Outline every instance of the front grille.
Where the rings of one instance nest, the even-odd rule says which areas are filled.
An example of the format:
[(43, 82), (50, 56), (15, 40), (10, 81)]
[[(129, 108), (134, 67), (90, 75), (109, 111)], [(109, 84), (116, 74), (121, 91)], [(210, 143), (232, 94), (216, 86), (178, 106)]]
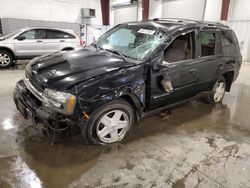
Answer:
[(40, 101), (34, 94), (33, 96), (33, 92), (32, 94), (29, 90), (28, 93), (29, 91), (29, 97), (30, 95), (37, 106), (41, 106), (42, 105), (42, 101)]
[(44, 91), (44, 87), (40, 85), (36, 82), (35, 83), (33, 79), (30, 79), (31, 84), (40, 92), (43, 92)]
[(26, 71), (25, 76), (28, 80), (29, 78), (30, 83), (34, 86), (35, 89), (42, 93), (44, 91), (44, 87), (40, 84), (39, 85), (38, 81), (34, 81), (34, 80)]
[(17, 86), (17, 90), (20, 95), (19, 96), (19, 97), (23, 104), (25, 104), (25, 106), (31, 110), (36, 108), (42, 105), (42, 103), (36, 96), (31, 93), (24, 82), (25, 81), (22, 81), (18, 82)]
[(32, 95), (41, 102), (46, 102), (46, 100), (43, 95), (43, 92), (41, 92), (34, 87), (35, 86), (31, 83), (29, 78), (25, 77), (24, 80), (24, 82), (27, 88)]

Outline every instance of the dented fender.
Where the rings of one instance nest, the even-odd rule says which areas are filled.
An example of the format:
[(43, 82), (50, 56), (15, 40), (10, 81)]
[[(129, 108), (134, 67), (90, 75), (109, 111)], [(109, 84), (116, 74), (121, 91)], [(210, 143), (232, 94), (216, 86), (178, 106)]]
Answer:
[(144, 107), (145, 103), (145, 85), (133, 85), (132, 87), (130, 86), (122, 87), (124, 88), (119, 88), (115, 89), (110, 92), (104, 94), (93, 99), (92, 100), (92, 104), (90, 105), (93, 105), (97, 107), (103, 105), (116, 99), (121, 99), (121, 98), (125, 100), (137, 109), (139, 110), (140, 109)]
[(145, 105), (146, 99), (145, 100), (146, 92), (146, 85), (144, 77), (144, 72), (145, 72), (143, 63), (142, 65), (138, 65), (113, 71), (110, 74), (106, 74), (87, 81), (78, 85), (77, 88), (78, 92), (77, 93), (78, 99), (79, 97), (78, 107), (85, 107), (81, 110), (87, 111), (90, 114), (96, 110), (99, 107), (103, 105), (116, 99), (120, 99), (121, 98), (125, 100), (132, 106), (140, 113), (143, 109)]

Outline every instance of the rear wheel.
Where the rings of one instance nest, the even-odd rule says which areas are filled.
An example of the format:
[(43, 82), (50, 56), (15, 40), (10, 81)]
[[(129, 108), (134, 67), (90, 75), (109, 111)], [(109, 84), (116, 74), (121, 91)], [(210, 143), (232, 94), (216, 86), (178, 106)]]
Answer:
[(224, 77), (222, 77), (218, 79), (215, 83), (212, 90), (210, 92), (208, 98), (208, 102), (211, 103), (217, 103), (221, 102), (225, 94), (226, 88), (226, 82)]
[(12, 54), (7, 51), (3, 50), (0, 50), (0, 68), (5, 68), (9, 67), (13, 65), (13, 58)]
[(123, 100), (115, 100), (97, 109), (87, 124), (88, 125), (85, 125), (83, 129), (83, 133), (89, 142), (96, 144), (109, 144), (121, 141), (127, 134), (133, 124), (135, 119), (134, 112), (134, 111), (130, 104)]

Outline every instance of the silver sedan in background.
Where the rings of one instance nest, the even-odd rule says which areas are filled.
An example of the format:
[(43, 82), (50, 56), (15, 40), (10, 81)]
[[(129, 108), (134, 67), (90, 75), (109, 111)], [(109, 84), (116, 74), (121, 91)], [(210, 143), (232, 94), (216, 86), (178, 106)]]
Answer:
[(46, 54), (55, 52), (61, 50), (71, 50), (80, 46), (83, 45), (83, 42), (77, 35), (73, 30), (67, 29), (50, 28), (40, 27), (26, 28), (4, 35), (0, 37), (0, 67), (9, 67), (13, 65), (17, 60), (22, 59), (31, 59), (37, 56), (40, 56)]

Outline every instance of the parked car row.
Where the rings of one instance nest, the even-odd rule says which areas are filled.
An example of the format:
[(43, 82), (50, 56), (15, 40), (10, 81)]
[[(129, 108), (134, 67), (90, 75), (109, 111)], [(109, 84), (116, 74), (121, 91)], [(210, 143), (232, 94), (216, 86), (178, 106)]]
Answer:
[(17, 60), (24, 59), (31, 59), (35, 57), (51, 53), (62, 50), (71, 50), (83, 45), (83, 41), (79, 38), (75, 32), (69, 29), (48, 28), (44, 27), (33, 27), (31, 28), (27, 28), (21, 29), (0, 37), (0, 67), (9, 67), (13, 65)]

